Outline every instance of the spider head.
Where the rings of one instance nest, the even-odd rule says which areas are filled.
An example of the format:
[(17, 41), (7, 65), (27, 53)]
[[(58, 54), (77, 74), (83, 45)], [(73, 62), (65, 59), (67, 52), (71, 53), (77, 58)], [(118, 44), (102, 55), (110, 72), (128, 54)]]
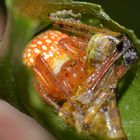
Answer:
[(131, 42), (125, 34), (124, 36), (123, 34), (122, 39), (118, 45), (115, 47), (117, 47), (117, 51), (120, 51), (118, 52), (123, 53), (123, 56), (124, 62), (126, 65), (133, 64), (135, 63), (138, 57), (136, 51)]

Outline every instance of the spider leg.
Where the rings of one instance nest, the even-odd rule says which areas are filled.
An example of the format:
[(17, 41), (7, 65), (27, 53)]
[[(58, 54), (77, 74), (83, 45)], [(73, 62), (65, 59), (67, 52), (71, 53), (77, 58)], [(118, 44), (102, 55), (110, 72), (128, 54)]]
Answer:
[[(94, 33), (103, 33), (114, 36), (119, 36), (120, 34), (120, 33), (108, 30), (108, 29), (99, 28), (85, 24), (84, 24), (79, 20), (78, 20), (73, 17), (72, 18), (70, 14), (69, 16), (71, 17), (64, 18), (64, 17), (59, 15), (60, 12), (63, 14), (63, 11), (59, 11), (59, 12), (53, 13), (49, 15), (49, 18), (53, 25), (57, 26), (61, 28), (68, 29), (72, 31), (74, 30), (79, 31), (80, 31), (84, 32), (89, 33), (89, 32), (93, 34)], [(65, 11), (65, 15), (66, 13), (68, 11)]]
[(59, 44), (60, 46), (66, 53), (67, 54), (71, 57), (74, 58), (76, 56), (80, 53), (80, 50), (78, 48), (74, 47), (74, 44), (72, 40), (71, 41), (71, 37), (66, 37), (68, 38), (64, 38), (59, 41)]
[(116, 76), (117, 74), (116, 79), (117, 80), (118, 80), (129, 70), (130, 66), (128, 65), (122, 64), (116, 68)]
[[(108, 135), (113, 138), (117, 138), (121, 139), (126, 138), (126, 136), (122, 127), (121, 120), (120, 116), (119, 111), (116, 104), (116, 93), (113, 93), (113, 97), (112, 95), (111, 98), (108, 100), (107, 105), (107, 111), (105, 113), (106, 125), (108, 129)], [(114, 81), (117, 81), (127, 72), (130, 67), (129, 65), (121, 64), (122, 65), (118, 66), (117, 67), (115, 70), (116, 75), (115, 79), (117, 79)]]
[(64, 93), (60, 94), (61, 92), (61, 88), (60, 90), (59, 86), (57, 86), (56, 80), (54, 74), (51, 69), (48, 63), (46, 62), (45, 61), (41, 55), (38, 55), (35, 60), (35, 65), (33, 66), (33, 70), (35, 74), (36, 77), (38, 77), (38, 81), (40, 81), (40, 82), (45, 89), (45, 91), (49, 93), (51, 95), (56, 98), (63, 98), (63, 94)]
[[(111, 56), (107, 58), (96, 71), (94, 71), (88, 75), (86, 79), (81, 83), (81, 87), (86, 87), (85, 91), (88, 91), (89, 90), (93, 92), (98, 84), (102, 79), (103, 77), (107, 72), (110, 68), (121, 55), (122, 54), (117, 53), (119, 52), (114, 52), (114, 53), (110, 55)], [(81, 91), (82, 90), (78, 90), (79, 93), (76, 94), (80, 95), (79, 94)], [(83, 93), (83, 88), (82, 91)]]
[(79, 54), (83, 53), (83, 50), (87, 47), (88, 43), (88, 40), (83, 38), (75, 37), (68, 37), (64, 38), (59, 41), (59, 45), (70, 57), (74, 58), (78, 56), (79, 56)]
[(76, 35), (77, 36), (72, 36), (71, 39), (74, 43), (77, 48), (82, 51), (85, 50), (89, 42), (90, 38), (88, 38), (84, 36)]
[(99, 92), (97, 97), (96, 98), (93, 102), (92, 107), (89, 108), (87, 113), (84, 117), (84, 125), (86, 126), (90, 124), (95, 116), (99, 110), (103, 105), (106, 101), (109, 96), (111, 96), (111, 94), (107, 91), (105, 89), (101, 89), (97, 92)]
[[(43, 86), (38, 79), (41, 79), (39, 78), (43, 79), (43, 77), (39, 77), (42, 75), (38, 73), (40, 72), (37, 72), (36, 75), (35, 85), (37, 89), (38, 93), (39, 91), (40, 97), (42, 97), (44, 101), (45, 101), (50, 105), (54, 107), (57, 112), (62, 112), (64, 115), (69, 116), (71, 115), (67, 112), (61, 109), (61, 107), (52, 99), (54, 98), (52, 98), (48, 95), (47, 95), (45, 90)], [(34, 70), (36, 71), (38, 70), (35, 70), (35, 67)]]
[[(67, 88), (63, 85), (61, 85), (61, 84), (55, 75), (50, 67), (41, 55), (38, 55), (35, 60), (35, 65), (33, 66), (33, 70), (35, 73), (36, 77), (38, 77), (38, 82), (39, 80), (44, 89), (46, 93), (48, 93), (52, 96), (59, 99), (65, 99), (79, 112), (81, 112), (81, 110), (74, 101), (71, 100), (71, 94), (69, 90), (67, 90)], [(44, 97), (46, 97), (45, 94)]]
[(107, 111), (105, 113), (106, 125), (108, 129), (108, 135), (113, 138), (122, 138), (126, 137), (123, 129), (121, 123), (121, 121), (118, 109), (116, 103), (116, 98), (114, 93), (114, 97), (113, 95), (108, 101), (107, 107)]
[[(107, 76), (110, 72), (110, 76), (109, 74), (108, 79), (113, 76), (114, 78), (114, 70), (112, 74), (110, 71), (111, 70), (112, 72), (113, 66), (112, 69), (111, 68), (111, 67), (117, 59), (116, 59), (117, 54), (115, 54), (111, 56), (109, 60), (108, 58), (105, 63), (104, 63), (102, 68), (96, 73), (95, 71), (95, 76), (94, 74), (91, 78), (90, 76), (90, 83), (93, 78), (93, 80), (89, 89), (89, 87), (86, 89), (88, 91), (84, 93), (87, 94), (89, 93), (89, 91), (95, 94), (96, 95), (92, 101), (93, 101), (93, 104), (91, 108), (89, 108), (89, 110), (87, 114), (84, 119), (84, 123), (85, 125), (89, 125), (93, 119), (96, 114), (108, 98), (109, 96), (113, 96), (112, 95), (109, 88), (107, 87), (110, 86), (110, 81), (111, 83), (112, 86), (112, 82), (116, 87), (116, 80), (113, 78), (112, 80), (114, 81), (111, 81), (106, 80), (106, 74)], [(104, 83), (106, 84), (101, 86), (103, 89), (104, 90), (99, 90), (100, 86), (98, 87), (97, 86), (97, 85), (101, 85), (103, 83)], [(96, 86), (98, 89), (98, 93), (96, 93)], [(86, 85), (88, 86), (90, 85)], [(103, 81), (105, 82), (102, 82)]]

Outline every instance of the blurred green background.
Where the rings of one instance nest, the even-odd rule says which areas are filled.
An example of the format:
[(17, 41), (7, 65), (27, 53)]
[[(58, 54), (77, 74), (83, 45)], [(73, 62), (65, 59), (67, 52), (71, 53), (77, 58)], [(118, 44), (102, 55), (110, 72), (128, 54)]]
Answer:
[[(140, 0), (78, 0), (84, 2), (84, 1), (100, 4), (107, 14), (114, 20), (128, 28), (133, 29), (137, 36), (140, 38), (140, 28), (139, 30), (140, 24)], [(77, 0), (73, 0), (75, 1)]]

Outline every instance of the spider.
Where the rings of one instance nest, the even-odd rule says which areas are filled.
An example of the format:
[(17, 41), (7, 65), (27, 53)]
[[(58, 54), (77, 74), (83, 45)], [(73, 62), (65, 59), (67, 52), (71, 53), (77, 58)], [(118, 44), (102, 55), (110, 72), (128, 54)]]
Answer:
[(26, 48), (24, 52), (23, 59), (24, 63), (32, 69), (34, 74), (35, 79), (36, 88), (42, 98), (56, 109), (61, 117), (68, 123), (73, 124), (79, 133), (84, 130), (90, 133), (99, 128), (94, 128), (97, 124), (102, 118), (104, 120), (106, 125), (102, 126), (102, 130), (106, 129), (105, 130), (106, 135), (112, 138), (124, 138), (126, 137), (122, 128), (120, 118), (116, 104), (116, 90), (117, 84), (119, 80), (128, 70), (131, 66), (131, 64), (135, 63), (137, 56), (136, 52), (132, 44), (127, 36), (117, 32), (112, 31), (108, 29), (99, 28), (84, 24), (79, 20), (81, 14), (75, 14), (70, 10), (64, 10), (49, 14), (49, 18), (53, 26), (50, 30), (44, 32), (38, 35), (30, 41)]

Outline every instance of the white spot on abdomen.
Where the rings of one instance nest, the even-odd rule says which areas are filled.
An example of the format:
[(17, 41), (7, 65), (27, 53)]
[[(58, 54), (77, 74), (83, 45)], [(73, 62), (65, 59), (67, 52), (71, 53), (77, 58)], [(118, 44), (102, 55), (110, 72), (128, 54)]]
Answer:
[(27, 57), (30, 57), (31, 55), (31, 53), (29, 53), (28, 52)]
[(38, 40), (40, 41), (37, 41), (38, 46), (39, 45), (42, 45), (42, 41)]
[(48, 43), (52, 43), (53, 42), (49, 39), (44, 40)]
[(35, 48), (34, 51), (37, 55), (38, 54), (40, 53), (40, 50), (37, 48)]
[(30, 63), (33, 63), (34, 62), (33, 58), (28, 59), (30, 60)]
[(47, 50), (47, 46), (45, 45), (43, 45), (42, 48), (45, 52)]

